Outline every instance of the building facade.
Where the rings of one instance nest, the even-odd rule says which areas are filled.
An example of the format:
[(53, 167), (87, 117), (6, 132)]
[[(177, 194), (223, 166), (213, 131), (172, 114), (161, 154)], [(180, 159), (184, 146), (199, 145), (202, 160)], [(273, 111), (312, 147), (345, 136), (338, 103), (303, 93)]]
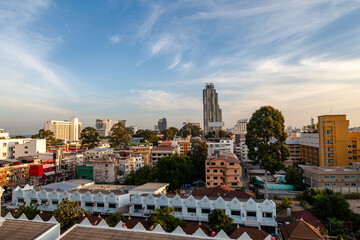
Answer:
[(166, 118), (161, 118), (163, 119), (159, 119), (158, 123), (157, 127), (158, 125), (157, 129), (160, 131), (166, 130), (167, 128), (167, 122)]
[(46, 151), (46, 140), (44, 139), (29, 139), (31, 138), (15, 139), (8, 138), (6, 139), (0, 139), (0, 160), (7, 159), (13, 159), (24, 156), (28, 156), (35, 155), (39, 153), (45, 153)]
[(234, 153), (234, 145), (232, 139), (211, 139), (206, 142), (208, 146), (208, 156), (215, 155), (213, 154), (218, 154), (221, 150), (221, 152)]
[(233, 129), (231, 129), (231, 133), (236, 134), (242, 134), (247, 132), (247, 127), (248, 119), (241, 119), (240, 121), (239, 119)]
[(82, 130), (82, 125), (76, 117), (71, 117), (70, 121), (66, 121), (48, 120), (44, 122), (44, 129), (52, 131), (54, 133), (54, 137), (55, 139), (59, 139), (67, 141), (79, 141), (80, 134)]
[(176, 153), (179, 154), (180, 154), (180, 150), (178, 147), (166, 146), (157, 146), (159, 147), (154, 147), (151, 152), (151, 163), (154, 165), (156, 165), (159, 159), (163, 158), (164, 157), (168, 157)]
[(214, 88), (214, 84), (212, 83), (207, 83), (205, 88), (203, 91), (203, 107), (204, 129), (204, 134), (206, 134), (210, 131), (219, 130), (222, 128), (218, 129), (217, 127), (210, 127), (209, 124), (211, 122), (222, 122), (222, 111), (219, 106), (218, 101), (218, 95), (215, 89)]
[(285, 143), (289, 150), (290, 155), (289, 155), (288, 159), (284, 161), (285, 166), (287, 167), (296, 166), (296, 164), (302, 161), (302, 147), (300, 144), (299, 140), (289, 139), (285, 141)]
[(241, 180), (242, 172), (242, 168), (238, 159), (235, 154), (231, 153), (220, 152), (220, 153), (214, 156), (211, 156), (206, 159), (205, 164), (206, 183), (206, 187), (214, 187), (222, 185), (225, 185), (233, 187), (242, 187), (243, 185)]
[(299, 143), (301, 147), (302, 155), (302, 161), (313, 165), (319, 166), (319, 134), (317, 133), (302, 133), (299, 139)]
[(117, 122), (109, 119), (96, 119), (95, 126), (96, 130), (100, 136), (104, 137), (109, 136), (110, 132), (112, 128)]

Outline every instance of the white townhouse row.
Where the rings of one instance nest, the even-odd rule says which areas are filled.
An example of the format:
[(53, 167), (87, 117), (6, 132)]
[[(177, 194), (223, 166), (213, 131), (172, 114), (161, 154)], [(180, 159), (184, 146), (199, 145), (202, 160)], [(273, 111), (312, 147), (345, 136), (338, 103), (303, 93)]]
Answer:
[(234, 220), (233, 224), (242, 224), (246, 226), (265, 226), (276, 227), (276, 204), (271, 200), (255, 200), (251, 198), (247, 200), (235, 198), (231, 199), (225, 199), (221, 197), (215, 198), (210, 198), (206, 196), (201, 197), (172, 195), (159, 194), (155, 195), (151, 194), (141, 194), (137, 193), (132, 196), (131, 195), (129, 215), (137, 217), (136, 216), (140, 217), (155, 211), (155, 209), (166, 207), (174, 207), (174, 215), (180, 219), (198, 221), (208, 221), (208, 216), (213, 209), (221, 209)]

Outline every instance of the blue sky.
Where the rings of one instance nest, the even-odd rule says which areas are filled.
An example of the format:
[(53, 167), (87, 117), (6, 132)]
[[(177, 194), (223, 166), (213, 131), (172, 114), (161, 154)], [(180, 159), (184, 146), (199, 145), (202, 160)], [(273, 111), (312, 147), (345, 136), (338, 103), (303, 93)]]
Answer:
[(43, 127), (43, 121), (49, 119), (64, 120), (76, 115), (85, 126), (94, 126), (95, 118), (127, 119), (129, 124), (135, 124), (142, 128), (152, 128), (160, 117), (166, 117), (169, 125), (178, 127), (187, 119), (202, 123), (202, 90), (206, 82), (213, 82), (219, 94), (219, 101), (226, 127), (231, 128), (239, 118), (248, 117), (262, 105), (271, 105), (283, 111), (287, 125), (300, 127), (309, 123), (311, 118), (332, 112), (347, 114), (351, 126), (360, 126), (360, 1), (287, 1), (117, 1), (113, 0), (105, 1), (57, 1), (43, 0), (11, 1), (1, 0), (0, 8), (0, 128), (5, 128), (12, 134), (31, 134)]

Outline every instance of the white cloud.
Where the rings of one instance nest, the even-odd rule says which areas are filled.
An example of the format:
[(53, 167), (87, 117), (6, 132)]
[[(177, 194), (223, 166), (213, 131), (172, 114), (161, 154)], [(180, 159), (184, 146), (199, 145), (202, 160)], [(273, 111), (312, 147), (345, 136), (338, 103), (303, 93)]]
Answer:
[(140, 27), (138, 32), (137, 34), (137, 38), (142, 38), (144, 37), (151, 32), (152, 29), (157, 20), (163, 12), (163, 10), (160, 6), (156, 6), (152, 8), (154, 9), (153, 10), (151, 14), (145, 23)]
[(132, 90), (133, 96), (127, 100), (134, 104), (146, 110), (151, 111), (176, 111), (184, 109), (191, 110), (201, 110), (202, 104), (198, 99), (186, 96), (182, 94), (160, 90)]
[(110, 43), (115, 44), (121, 41), (122, 39), (123, 38), (119, 35), (112, 35), (114, 36), (110, 36), (109, 39)]

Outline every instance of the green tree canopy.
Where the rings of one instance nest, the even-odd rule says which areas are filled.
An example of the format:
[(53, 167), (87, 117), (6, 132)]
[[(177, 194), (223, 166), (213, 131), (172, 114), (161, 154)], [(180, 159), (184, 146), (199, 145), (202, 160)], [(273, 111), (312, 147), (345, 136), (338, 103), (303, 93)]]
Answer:
[(304, 190), (303, 175), (302, 171), (299, 170), (293, 167), (290, 167), (286, 169), (286, 174), (285, 178), (288, 184), (292, 184), (293, 185), (295, 190), (299, 191), (303, 191)]
[[(287, 136), (284, 124), (284, 117), (280, 111), (270, 106), (263, 106), (254, 113), (247, 125), (246, 144), (249, 150), (248, 152), (248, 156), (255, 164), (260, 163), (261, 167), (269, 171), (274, 174), (275, 172), (284, 168), (284, 161), (289, 157), (289, 151), (285, 143)], [(265, 198), (268, 198), (267, 179), (267, 171), (265, 171)]]
[(150, 222), (155, 226), (159, 223), (163, 229), (167, 232), (171, 232), (175, 230), (179, 225), (184, 227), (186, 223), (178, 218), (177, 218), (170, 214), (174, 211), (174, 208), (166, 207), (163, 208), (157, 209), (156, 208), (155, 213), (148, 214)]
[(85, 212), (85, 211), (78, 202), (69, 200), (68, 198), (64, 198), (53, 213), (53, 215), (58, 222), (60, 223), (62, 229), (63, 228), (68, 227), (74, 224), (82, 217)]
[(335, 194), (328, 194), (324, 195), (314, 203), (312, 210), (311, 210), (314, 215), (318, 217), (322, 220), (326, 220), (328, 218), (336, 217), (337, 219), (342, 220), (346, 220), (352, 217), (352, 212), (349, 208), (349, 204), (343, 196)]
[(188, 155), (194, 167), (193, 178), (193, 180), (201, 179), (201, 180), (205, 181), (205, 161), (207, 157), (207, 146), (206, 142), (199, 140), (192, 140), (191, 143), (191, 149), (188, 153)]
[(225, 232), (229, 230), (231, 228), (231, 224), (233, 221), (234, 220), (227, 215), (226, 215), (224, 211), (219, 209), (215, 209), (211, 211), (211, 212), (208, 216), (209, 223), (211, 227), (211, 229), (217, 233), (218, 232), (221, 230), (225, 231)]
[(161, 130), (161, 134), (163, 134), (163, 136), (162, 140), (172, 140), (174, 136), (174, 134), (172, 130), (171, 129), (167, 129), (162, 131)]
[(111, 227), (115, 227), (120, 221), (124, 222), (125, 221), (125, 217), (120, 213), (112, 213), (106, 220), (107, 224)]
[(311, 205), (315, 205), (313, 204), (323, 196), (323, 192), (321, 190), (317, 190), (313, 188), (310, 188), (310, 189), (303, 191), (302, 198)]
[(38, 210), (38, 203), (33, 202), (32, 201), (28, 207), (26, 203), (26, 202), (22, 205), (18, 206), (17, 210), (16, 211), (16, 218), (20, 217), (23, 214), (30, 220), (34, 219), (40, 212), (40, 210)]
[(32, 135), (31, 139), (46, 139), (46, 145), (49, 146), (56, 146), (60, 144), (61, 142), (61, 140), (59, 139), (55, 139), (54, 134), (52, 131), (48, 130), (40, 129), (38, 133), (39, 134)]
[(141, 129), (139, 130), (138, 130), (136, 134), (135, 133), (134, 137), (140, 137), (144, 138), (144, 140), (153, 144), (156, 145), (158, 144), (158, 138), (154, 132), (150, 130), (146, 129), (146, 130)]
[(141, 185), (149, 182), (154, 181), (154, 179), (153, 172), (151, 167), (147, 165), (145, 165), (134, 172), (134, 171), (127, 175), (125, 179), (125, 184), (128, 185)]
[(110, 141), (109, 139), (110, 145), (113, 149), (114, 148), (118, 147), (122, 149), (126, 149), (126, 148), (131, 141), (131, 137), (129, 133), (130, 132), (125, 129), (124, 125), (119, 122), (120, 123), (116, 123), (112, 128), (110, 134)]
[(201, 128), (200, 128), (197, 126), (190, 123), (186, 123), (180, 130), (180, 133), (181, 137), (188, 137), (186, 136), (191, 135), (193, 137), (201, 136)]
[(100, 140), (99, 137), (99, 135), (95, 128), (91, 127), (87, 127), (81, 131), (80, 140), (82, 145), (88, 145), (88, 148), (91, 149), (95, 148), (98, 144)]
[(180, 132), (178, 128), (175, 127), (171, 127), (168, 129), (172, 131), (174, 136), (177, 135), (175, 136), (180, 136)]

